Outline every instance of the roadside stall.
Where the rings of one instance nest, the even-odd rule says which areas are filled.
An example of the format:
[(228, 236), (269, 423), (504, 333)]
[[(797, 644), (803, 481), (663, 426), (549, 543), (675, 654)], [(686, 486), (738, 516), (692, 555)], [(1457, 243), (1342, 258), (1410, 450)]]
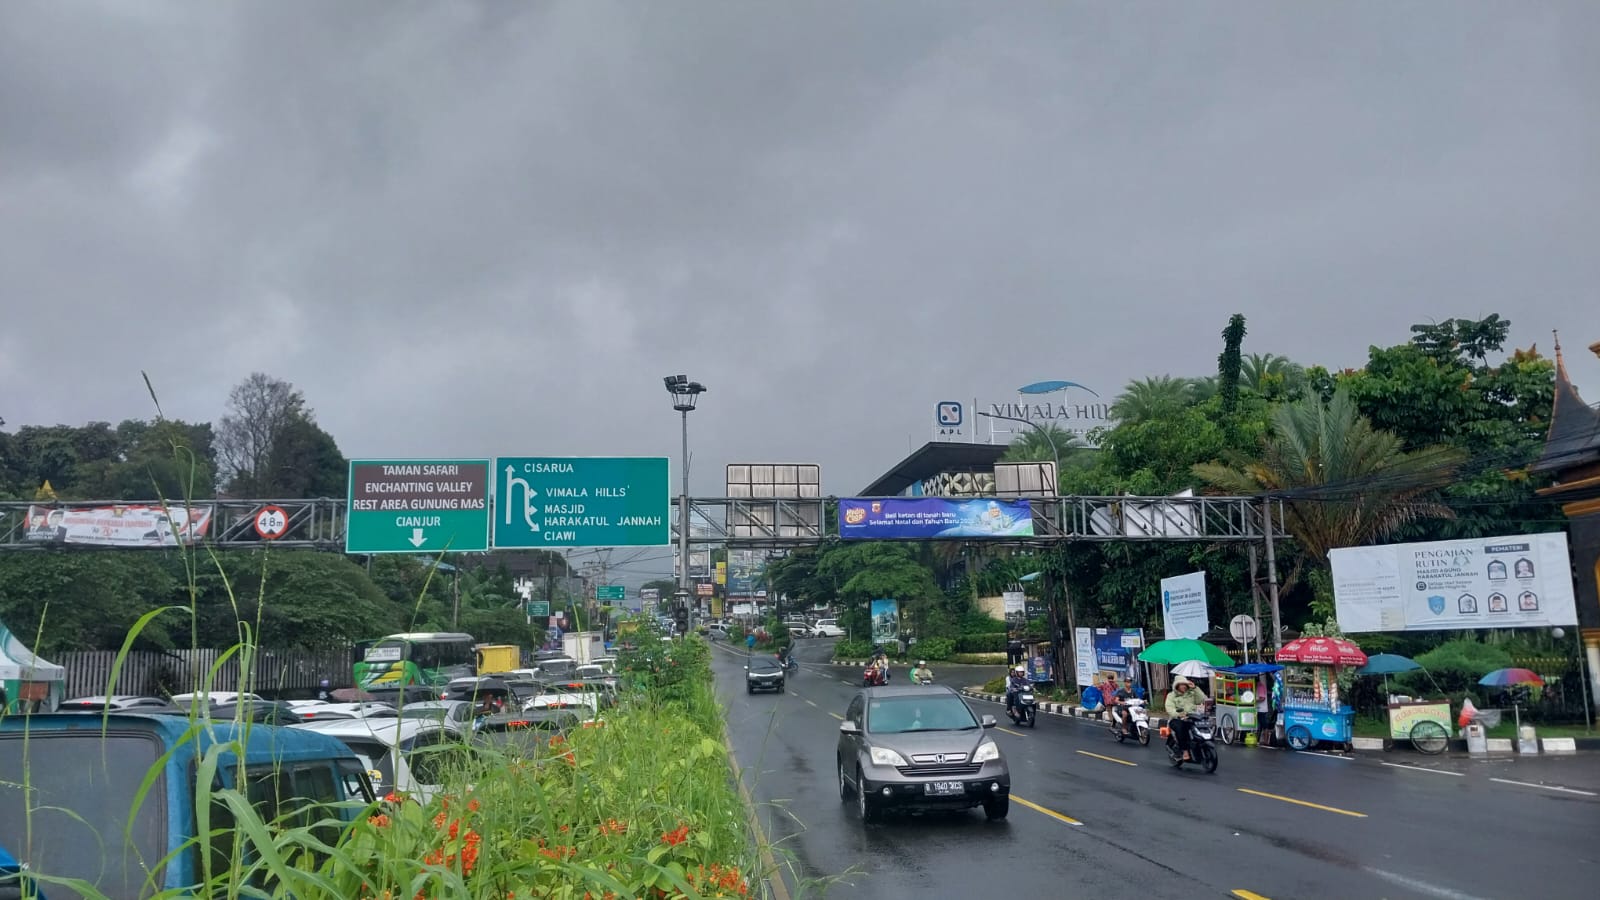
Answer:
[(1261, 698), (1260, 675), (1274, 675), (1283, 670), (1283, 666), (1263, 663), (1248, 663), (1240, 666), (1216, 669), (1212, 673), (1214, 694), (1213, 698), (1216, 704), (1219, 735), (1224, 743), (1231, 744), (1245, 740), (1245, 736), (1258, 730), (1258, 708)]
[(0, 714), (24, 712), (47, 712), (56, 710), (64, 698), (66, 674), (62, 666), (48, 662), (34, 655), (4, 624), (0, 622)]
[(1282, 712), (1285, 738), (1290, 747), (1296, 750), (1307, 750), (1316, 742), (1340, 744), (1348, 751), (1353, 747), (1354, 710), (1341, 699), (1338, 677), (1343, 668), (1366, 665), (1367, 656), (1357, 645), (1343, 638), (1314, 636), (1298, 638), (1284, 645), (1276, 654), (1276, 662), (1287, 665), (1285, 673), (1285, 699)]
[(1388, 675), (1423, 669), (1421, 665), (1405, 656), (1393, 654), (1375, 654), (1355, 673), (1359, 675), (1381, 675), (1384, 679), (1384, 693), (1391, 741), (1409, 740), (1418, 752), (1430, 755), (1438, 754), (1447, 747), (1450, 728), (1450, 705), (1448, 700), (1429, 701), (1388, 693)]

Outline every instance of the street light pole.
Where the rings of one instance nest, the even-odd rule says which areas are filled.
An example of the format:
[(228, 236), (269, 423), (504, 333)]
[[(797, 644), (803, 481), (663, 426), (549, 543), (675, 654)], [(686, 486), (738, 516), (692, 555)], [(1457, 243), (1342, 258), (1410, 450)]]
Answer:
[(679, 556), (679, 593), (685, 595), (683, 602), (686, 608), (686, 634), (693, 632), (694, 610), (697, 599), (690, 590), (690, 561), (689, 540), (690, 518), (688, 483), (690, 464), (688, 445), (687, 414), (696, 408), (698, 396), (708, 390), (703, 384), (689, 381), (686, 375), (674, 375), (663, 378), (667, 390), (673, 398), (673, 408), (681, 414), (682, 451), (682, 470), (679, 500), (678, 546)]

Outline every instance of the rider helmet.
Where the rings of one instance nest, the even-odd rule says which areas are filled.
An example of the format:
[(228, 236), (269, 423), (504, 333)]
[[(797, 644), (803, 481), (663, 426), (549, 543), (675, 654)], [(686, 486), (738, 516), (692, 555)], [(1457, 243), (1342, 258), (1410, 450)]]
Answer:
[(1026, 674), (1026, 666), (1019, 664), (1014, 666), (1012, 670), (1014, 673), (1021, 674)]
[(927, 663), (925, 660), (918, 660), (918, 667), (926, 667)]

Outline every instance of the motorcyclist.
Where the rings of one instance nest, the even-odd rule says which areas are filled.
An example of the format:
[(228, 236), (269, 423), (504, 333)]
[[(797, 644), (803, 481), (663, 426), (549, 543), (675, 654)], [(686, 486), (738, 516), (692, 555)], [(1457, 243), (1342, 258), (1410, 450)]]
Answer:
[(1178, 676), (1173, 683), (1173, 689), (1167, 696), (1165, 703), (1165, 710), (1168, 717), (1168, 725), (1177, 741), (1178, 747), (1185, 761), (1190, 761), (1190, 734), (1193, 723), (1186, 717), (1200, 710), (1209, 702), (1209, 698), (1185, 676)]
[(782, 667), (788, 668), (791, 663), (791, 655), (792, 649), (789, 645), (785, 645), (777, 650), (777, 659)]
[[(1133, 720), (1126, 702), (1137, 698), (1131, 682), (1126, 682), (1115, 688), (1108, 700), (1112, 707), (1112, 714), (1116, 719), (1119, 729), (1131, 736), (1133, 735)], [(1112, 683), (1115, 684), (1113, 675)]]
[(1005, 708), (1009, 713), (1014, 707), (1017, 696), (1028, 687), (1026, 666), (1020, 664), (1013, 667), (1008, 676), (1005, 700)]
[(926, 660), (919, 660), (911, 673), (911, 677), (914, 682), (926, 681), (931, 682), (933, 679), (933, 672), (928, 666)]
[(889, 665), (888, 658), (886, 652), (882, 646), (878, 645), (875, 650), (871, 665), (874, 668), (882, 675), (885, 681), (888, 681)]

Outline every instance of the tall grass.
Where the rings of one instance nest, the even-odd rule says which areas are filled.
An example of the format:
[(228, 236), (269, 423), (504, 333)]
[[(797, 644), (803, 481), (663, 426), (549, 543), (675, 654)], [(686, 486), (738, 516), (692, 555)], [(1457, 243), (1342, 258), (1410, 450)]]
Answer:
[[(149, 875), (138, 897), (168, 897), (425, 900), (765, 896), (759, 849), (751, 841), (748, 815), (733, 782), (705, 644), (696, 638), (667, 642), (641, 630), (637, 649), (620, 654), (619, 669), (630, 689), (601, 722), (541, 741), (498, 750), (465, 742), (449, 747), (442, 792), (425, 803), (392, 793), (372, 803), (284, 803), (282, 815), (271, 819), (246, 796), (243, 741), (199, 745), (211, 711), (197, 701), (180, 745), (193, 744), (196, 835), (162, 859), (140, 860)], [(161, 616), (187, 613), (195, 621), (200, 566), (213, 567), (227, 585), (227, 574), (211, 546), (185, 547), (190, 605), (154, 609), (138, 621), (117, 655), (105, 692), (113, 693), (126, 655), (144, 628)], [(30, 869), (23, 879), (23, 896), (77, 894), (97, 900), (122, 900), (89, 884)], [(204, 690), (256, 691), (251, 674), (258, 624), (239, 620), (239, 641), (230, 651), (241, 655), (241, 684), (214, 686), (221, 661), (205, 675)], [(145, 774), (121, 834), (97, 834), (103, 846), (132, 846), (132, 825), (147, 802), (165, 761), (173, 750)], [(197, 849), (202, 873), (196, 884), (162, 890), (158, 874), (180, 854)], [(42, 764), (26, 747), (23, 773), (0, 773), (0, 781), (17, 777), (33, 815), (32, 768)], [(215, 787), (217, 771), (230, 759), (237, 761), (233, 790)], [(225, 858), (212, 857), (211, 847), (231, 849)], [(87, 828), (99, 824), (66, 811)], [(173, 448), (194, 467), (188, 448)], [(227, 586), (237, 620), (238, 602)], [(261, 728), (244, 719), (242, 729)]]

